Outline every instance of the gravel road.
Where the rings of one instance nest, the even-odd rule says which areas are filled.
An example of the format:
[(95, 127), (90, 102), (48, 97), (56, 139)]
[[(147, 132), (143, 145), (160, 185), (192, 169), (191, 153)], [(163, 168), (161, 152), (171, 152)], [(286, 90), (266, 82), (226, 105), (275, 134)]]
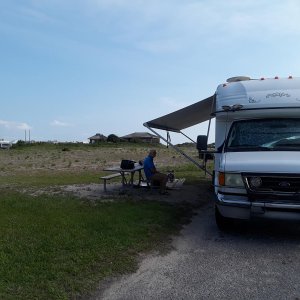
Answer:
[(213, 204), (208, 204), (200, 209), (190, 224), (186, 225), (179, 236), (174, 238), (173, 243), (174, 249), (165, 255), (154, 254), (145, 258), (141, 263), (136, 273), (116, 279), (97, 295), (93, 299), (180, 299), (300, 299), (300, 224), (293, 222), (271, 221), (259, 220), (252, 222), (244, 228), (236, 228), (234, 232), (221, 233), (215, 225), (214, 219)]

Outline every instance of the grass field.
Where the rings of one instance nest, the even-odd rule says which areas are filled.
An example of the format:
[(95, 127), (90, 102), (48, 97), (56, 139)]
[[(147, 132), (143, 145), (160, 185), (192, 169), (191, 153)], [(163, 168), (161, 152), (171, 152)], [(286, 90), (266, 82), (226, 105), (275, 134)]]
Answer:
[[(36, 197), (26, 193), (26, 188), (30, 189), (78, 183), (99, 183), (99, 175), (104, 167), (118, 162), (123, 158), (138, 160), (143, 158), (149, 149), (142, 145), (105, 145), (95, 147), (84, 145), (43, 145), (27, 146), (0, 152), (0, 190), (1, 194), (0, 203), (0, 299), (70, 299), (92, 293), (103, 278), (132, 271), (136, 268), (138, 253), (161, 247), (169, 235), (178, 232), (186, 211), (177, 206), (159, 202), (136, 201), (132, 198), (120, 201), (93, 202), (69, 196), (44, 194)], [(195, 182), (203, 177), (197, 168), (188, 163), (171, 150), (161, 146), (158, 150), (157, 164), (164, 170), (172, 168), (178, 174), (185, 177), (191, 182)]]

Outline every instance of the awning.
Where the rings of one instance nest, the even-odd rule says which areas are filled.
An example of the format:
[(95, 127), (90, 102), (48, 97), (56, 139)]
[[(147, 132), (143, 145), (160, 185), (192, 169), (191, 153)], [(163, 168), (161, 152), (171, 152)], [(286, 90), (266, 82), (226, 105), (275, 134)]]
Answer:
[(144, 124), (148, 127), (170, 131), (176, 132), (180, 132), (181, 130), (195, 125), (208, 120), (211, 118), (211, 113), (215, 111), (214, 106), (215, 106), (214, 99), (214, 95), (207, 98), (196, 103), (166, 115), (153, 120), (149, 121)]

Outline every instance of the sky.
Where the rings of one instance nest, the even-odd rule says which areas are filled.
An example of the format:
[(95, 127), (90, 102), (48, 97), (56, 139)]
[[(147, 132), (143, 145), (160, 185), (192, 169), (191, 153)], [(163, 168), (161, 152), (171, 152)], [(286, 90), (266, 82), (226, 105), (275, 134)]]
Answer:
[[(29, 139), (39, 141), (55, 140), (62, 141), (83, 141), (97, 133), (121, 136), (135, 132), (147, 132), (143, 123), (189, 105), (214, 94), (217, 86), (233, 76), (248, 76), (252, 78), (300, 76), (300, 0), (226, 0), (82, 0), (0, 0), (0, 97), (1, 101), (0, 118), (0, 139), (10, 140)], [(183, 131), (196, 141), (197, 134), (207, 134), (207, 124), (200, 124)], [(172, 143), (188, 142), (183, 136), (171, 133)], [(213, 142), (214, 136), (212, 131), (209, 140)]]

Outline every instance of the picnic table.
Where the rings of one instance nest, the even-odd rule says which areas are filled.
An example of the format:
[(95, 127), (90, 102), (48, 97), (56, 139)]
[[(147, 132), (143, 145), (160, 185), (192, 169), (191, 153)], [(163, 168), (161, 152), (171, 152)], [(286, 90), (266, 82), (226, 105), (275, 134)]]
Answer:
[[(144, 178), (143, 178), (142, 174), (143, 166), (137, 163), (136, 162), (133, 169), (123, 169), (119, 166), (108, 167), (102, 170), (109, 172), (113, 172), (112, 174), (105, 176), (100, 177), (100, 179), (104, 180), (104, 191), (106, 191), (106, 181), (116, 177), (121, 176), (122, 186), (125, 187), (127, 186), (132, 187), (134, 186), (134, 176), (137, 171), (138, 175), (138, 181), (137, 185), (140, 186)], [(128, 180), (127, 181), (126, 175), (130, 175)]]

